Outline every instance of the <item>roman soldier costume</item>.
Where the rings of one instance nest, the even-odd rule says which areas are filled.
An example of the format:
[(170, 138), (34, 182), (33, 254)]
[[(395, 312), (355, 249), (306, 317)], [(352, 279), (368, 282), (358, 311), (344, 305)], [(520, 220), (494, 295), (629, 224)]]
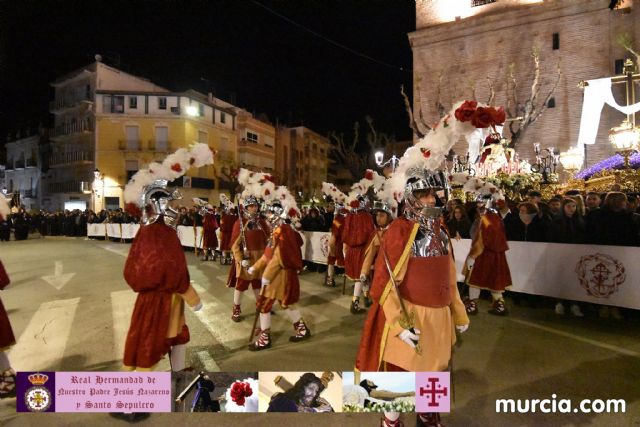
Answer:
[(174, 227), (178, 213), (169, 206), (169, 201), (181, 198), (179, 191), (169, 192), (166, 188), (169, 179), (173, 180), (183, 175), (190, 166), (199, 167), (213, 163), (213, 154), (207, 144), (195, 144), (190, 151), (182, 149), (167, 157), (162, 164), (151, 164), (148, 169), (137, 172), (125, 189), (126, 209), (133, 214), (141, 215), (141, 226), (134, 240), (125, 264), (124, 277), (130, 287), (138, 294), (125, 344), (124, 361), (125, 368), (131, 370), (151, 370), (169, 352), (172, 371), (179, 371), (185, 368), (186, 344), (189, 340), (189, 329), (185, 323), (184, 306), (186, 302), (195, 312), (203, 307), (198, 295), (191, 285), (185, 255)]
[(505, 228), (500, 215), (490, 208), (491, 194), (479, 194), (477, 201), (477, 215), (471, 230), (472, 245), (462, 270), (466, 272), (466, 282), (469, 287), (469, 297), (465, 301), (467, 312), (471, 314), (477, 314), (477, 300), (482, 289), (491, 291), (493, 302), (489, 313), (502, 316), (507, 314), (503, 296), (504, 291), (512, 285), (510, 271), (505, 253), (509, 249), (507, 241)]
[(256, 269), (250, 273), (248, 269), (261, 258), (265, 250), (271, 231), (269, 223), (261, 215), (259, 211), (260, 205), (258, 198), (268, 196), (275, 190), (275, 186), (270, 175), (241, 169), (238, 176), (239, 183), (245, 187), (241, 196), (242, 200), (242, 218), (235, 222), (231, 237), (231, 250), (234, 261), (231, 266), (227, 282), (227, 286), (234, 289), (234, 299), (231, 319), (236, 322), (241, 321), (241, 304), (243, 292), (251, 287), (257, 302), (261, 285), (262, 270)]
[(322, 187), (322, 193), (326, 196), (327, 200), (334, 203), (335, 209), (334, 218), (330, 228), (331, 236), (329, 240), (329, 253), (327, 261), (327, 275), (325, 283), (326, 286), (335, 286), (335, 268), (336, 264), (340, 268), (344, 268), (343, 235), (346, 211), (344, 207), (344, 202), (347, 196), (343, 193), (334, 185), (329, 183), (323, 182)]
[(362, 294), (363, 285), (360, 279), (360, 274), (364, 260), (364, 254), (367, 247), (368, 239), (375, 230), (375, 226), (371, 215), (367, 208), (368, 206), (368, 199), (364, 194), (373, 186), (385, 180), (384, 178), (373, 171), (367, 170), (364, 178), (352, 186), (347, 201), (351, 210), (346, 216), (343, 234), (343, 239), (345, 250), (345, 273), (348, 279), (354, 281), (354, 291), (350, 310), (352, 314), (357, 314), (365, 312), (360, 307), (360, 298)]
[(200, 210), (200, 214), (203, 218), (202, 244), (203, 254), (202, 260), (206, 261), (210, 259), (214, 261), (216, 260), (216, 253), (218, 246), (218, 239), (215, 231), (219, 228), (212, 205), (211, 205), (200, 199), (194, 197), (194, 201)]
[(232, 264), (231, 247), (232, 243), (231, 239), (234, 226), (238, 218), (237, 211), (233, 204), (225, 194), (220, 194), (220, 206), (223, 210), (220, 216), (220, 250), (221, 254), (220, 261), (221, 266), (222, 265)]
[[(404, 202), (403, 215), (392, 222), (381, 241), (375, 262), (371, 293), (373, 301), (364, 326), (356, 361), (356, 369), (363, 371), (444, 371), (450, 366), (453, 345), (456, 341), (456, 331), (462, 333), (469, 327), (469, 319), (457, 288), (453, 248), (445, 229), (441, 227), (441, 209), (446, 204), (449, 188), (448, 177), (437, 169), (453, 145), (459, 138), (470, 134), (475, 128), (464, 115), (459, 117), (459, 109), (469, 103), (458, 103), (455, 110), (446, 115), (426, 136), (405, 152), (384, 190), (399, 203)], [(418, 414), (418, 425), (440, 426), (439, 414)]]
[(310, 338), (311, 332), (295, 306), (299, 299), (300, 289), (298, 273), (303, 267), (301, 248), (303, 244), (300, 234), (292, 228), (288, 222), (293, 217), (299, 217), (298, 210), (294, 199), (285, 187), (278, 187), (272, 200), (268, 202), (268, 215), (273, 231), (267, 248), (263, 256), (251, 267), (250, 271), (262, 271), (262, 288), (257, 305), (260, 327), (257, 340), (248, 346), (251, 351), (259, 351), (271, 347), (270, 325), (271, 321), (271, 310), (274, 303), (278, 301), (291, 320), (295, 333), (288, 339), (293, 342), (301, 341)]

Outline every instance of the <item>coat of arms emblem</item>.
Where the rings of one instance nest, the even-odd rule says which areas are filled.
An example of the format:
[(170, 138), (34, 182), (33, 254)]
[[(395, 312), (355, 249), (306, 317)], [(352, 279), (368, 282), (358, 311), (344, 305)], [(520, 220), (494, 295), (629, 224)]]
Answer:
[(607, 298), (618, 290), (619, 286), (623, 284), (626, 278), (625, 268), (623, 264), (609, 255), (597, 253), (595, 254), (582, 256), (576, 267), (576, 271), (580, 284), (586, 291), (588, 295), (600, 298)]

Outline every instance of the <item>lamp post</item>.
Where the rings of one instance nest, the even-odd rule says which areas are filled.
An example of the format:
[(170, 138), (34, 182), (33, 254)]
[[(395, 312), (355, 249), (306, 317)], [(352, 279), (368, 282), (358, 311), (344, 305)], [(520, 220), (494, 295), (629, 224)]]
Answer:
[(560, 153), (559, 160), (564, 169), (569, 175), (568, 181), (572, 181), (574, 176), (577, 171), (581, 169), (584, 159), (583, 151), (578, 147), (573, 147), (565, 152)]
[(542, 174), (544, 184), (552, 183), (549, 178), (551, 174), (555, 174), (557, 165), (559, 161), (560, 156), (555, 152), (555, 148), (551, 147), (541, 149), (539, 143), (534, 143), (534, 150), (536, 157), (536, 162), (532, 165), (531, 169), (533, 172)]
[(628, 118), (623, 121), (621, 125), (611, 129), (609, 133), (609, 140), (614, 147), (617, 154), (624, 156), (624, 169), (629, 169), (630, 167), (629, 157), (638, 150), (640, 139), (640, 128), (633, 126), (633, 122), (628, 120)]
[(391, 174), (393, 174), (399, 163), (400, 159), (394, 153), (388, 161), (384, 161), (384, 153), (382, 150), (378, 150), (374, 155), (376, 164), (380, 168), (384, 168), (390, 165), (391, 169)]

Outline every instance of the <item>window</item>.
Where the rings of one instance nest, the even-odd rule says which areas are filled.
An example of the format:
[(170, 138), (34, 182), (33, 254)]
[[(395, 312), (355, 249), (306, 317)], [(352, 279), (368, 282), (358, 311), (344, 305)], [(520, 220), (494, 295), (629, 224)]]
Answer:
[(90, 100), (91, 98), (91, 87), (88, 83), (85, 88), (85, 98), (86, 100)]
[(159, 97), (158, 100), (158, 109), (162, 110), (166, 110), (167, 108), (167, 101), (166, 97)]
[(102, 107), (103, 113), (110, 113), (111, 111), (111, 96), (109, 95), (103, 95), (102, 98)]
[(550, 108), (555, 108), (556, 105), (555, 98), (551, 97), (553, 98), (550, 98), (547, 104), (547, 107)]
[(126, 141), (126, 145), (128, 150), (139, 150), (139, 130), (138, 126), (125, 126)]
[(198, 131), (198, 142), (201, 143), (207, 144), (208, 142), (208, 136), (207, 132), (203, 131)]
[(552, 40), (552, 44), (553, 50), (558, 50), (559, 48), (559, 33), (553, 33)]
[(129, 108), (132, 109), (137, 109), (137, 97), (135, 96), (129, 96)]
[(120, 114), (124, 113), (124, 96), (114, 96), (110, 99), (112, 99), (111, 108), (111, 113), (116, 113)]
[(205, 106), (203, 104), (199, 104), (198, 107), (199, 111), (199, 115), (200, 117), (204, 117), (205, 115)]
[(248, 131), (246, 133), (246, 140), (253, 143), (258, 143), (258, 134)]
[(224, 124), (226, 123), (226, 114), (224, 112), (220, 112), (220, 121), (223, 125)]
[(624, 68), (624, 59), (616, 59), (615, 62), (615, 69), (614, 74), (618, 75), (623, 74)]
[(156, 143), (155, 145), (156, 151), (166, 151), (168, 148), (168, 127), (164, 126), (159, 126), (155, 128), (156, 134)]
[(127, 182), (129, 181), (134, 174), (138, 171), (139, 167), (138, 161), (136, 160), (125, 160), (125, 166), (127, 177)]

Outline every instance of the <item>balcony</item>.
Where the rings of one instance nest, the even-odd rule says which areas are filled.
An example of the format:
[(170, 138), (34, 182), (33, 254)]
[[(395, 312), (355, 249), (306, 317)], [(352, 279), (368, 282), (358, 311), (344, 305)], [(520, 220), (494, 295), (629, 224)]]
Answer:
[(118, 142), (118, 146), (119, 150), (124, 151), (140, 151), (141, 149), (141, 141), (139, 140), (119, 140)]
[(167, 141), (148, 140), (148, 148), (151, 152), (152, 151), (160, 153), (163, 153), (171, 151), (171, 142)]
[(54, 153), (49, 158), (49, 163), (50, 167), (55, 167), (60, 166), (80, 164), (89, 164), (93, 163), (94, 157), (94, 153), (89, 151), (78, 151), (74, 152)]
[(78, 122), (59, 126), (51, 130), (50, 135), (51, 139), (67, 136), (74, 134), (88, 132), (93, 132), (93, 126), (90, 120), (86, 119)]
[(80, 193), (81, 189), (82, 181), (73, 180), (73, 181), (60, 182), (50, 183), (48, 185), (48, 189), (49, 193)]
[(63, 98), (54, 100), (49, 103), (49, 111), (54, 114), (59, 114), (63, 112), (68, 109), (75, 108), (85, 104), (92, 103), (92, 101), (89, 97), (83, 96), (85, 97), (67, 99)]
[(33, 198), (37, 198), (37, 194), (35, 190), (30, 189), (28, 190), (24, 190), (22, 193), (22, 197), (31, 199)]
[(24, 169), (25, 167), (25, 163), (24, 159), (22, 159), (15, 162), (15, 168), (16, 170), (20, 169)]

